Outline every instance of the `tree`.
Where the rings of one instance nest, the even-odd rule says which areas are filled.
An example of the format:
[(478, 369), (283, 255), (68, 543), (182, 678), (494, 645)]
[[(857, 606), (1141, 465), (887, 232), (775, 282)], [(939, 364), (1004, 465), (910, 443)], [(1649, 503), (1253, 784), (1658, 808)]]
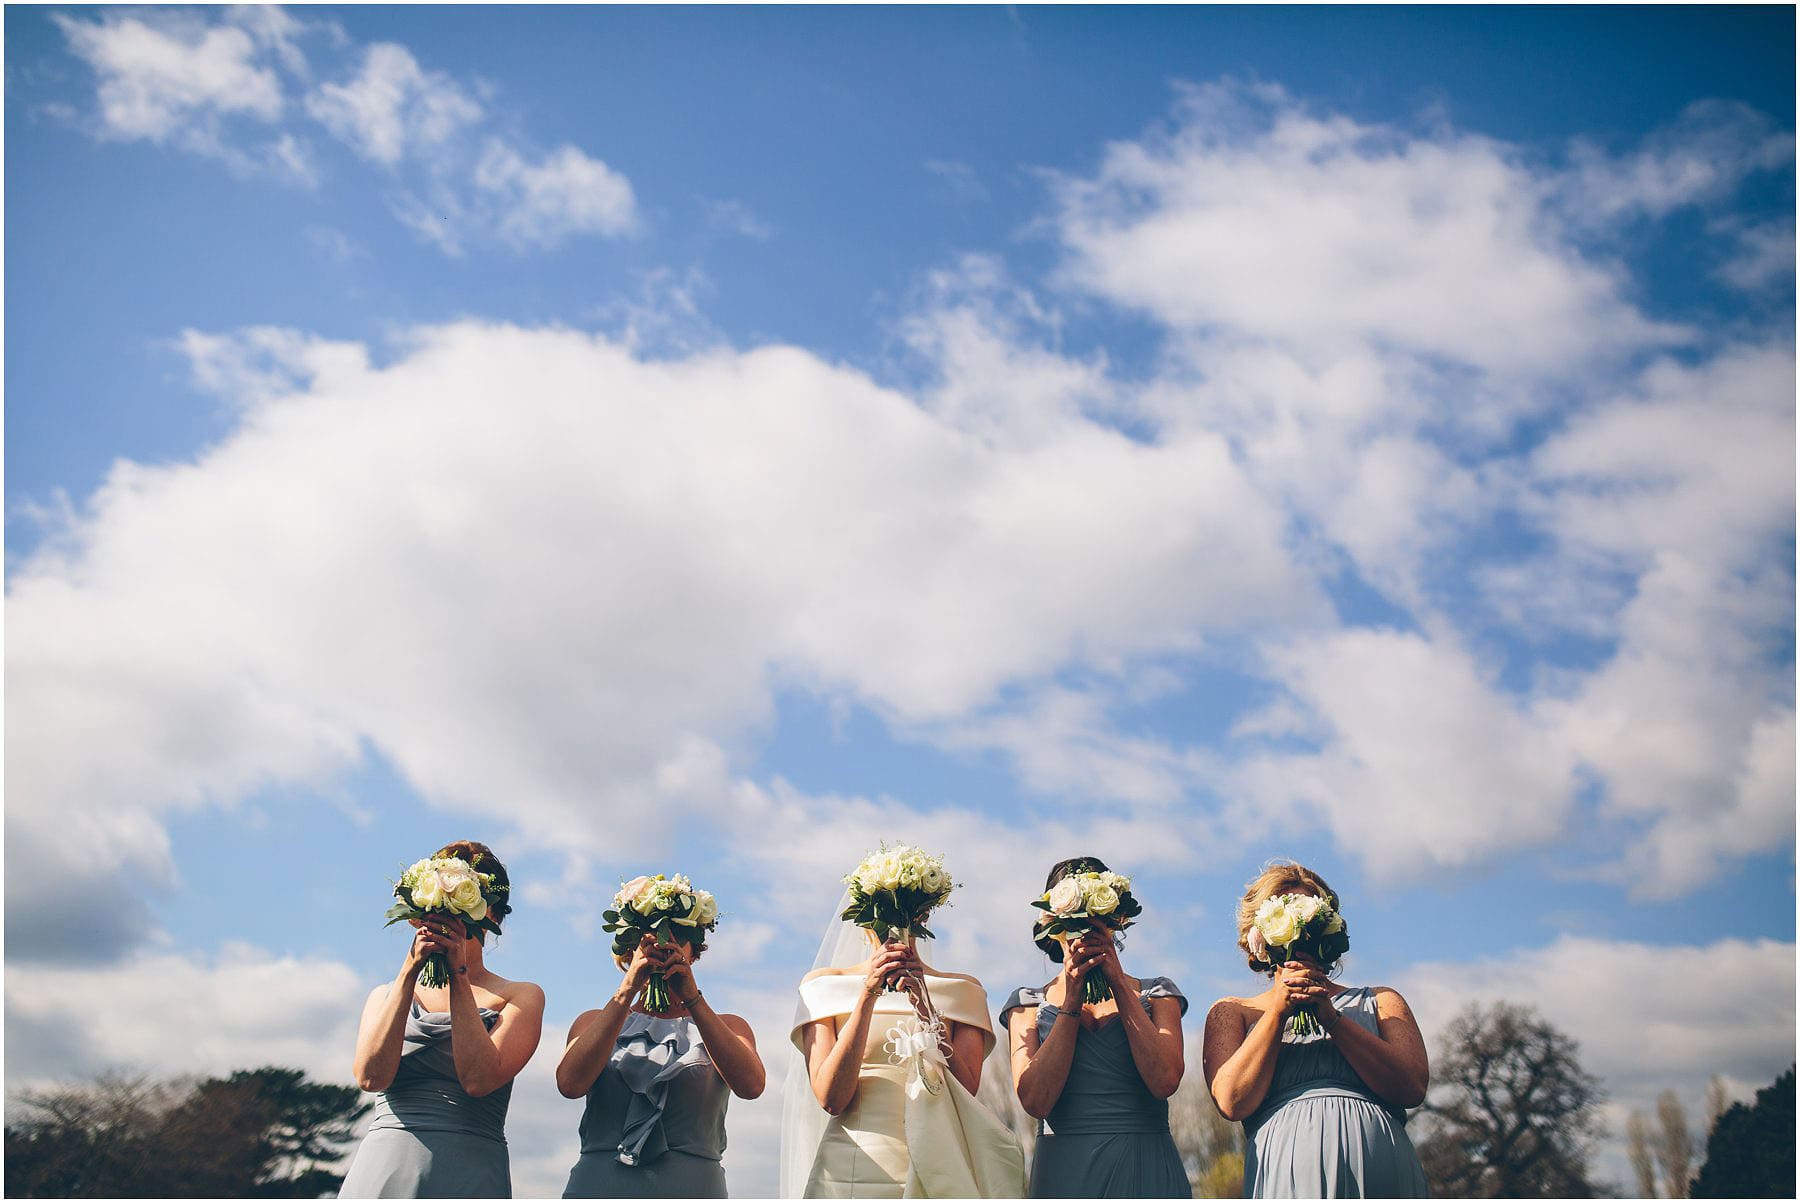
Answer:
[(1695, 1198), (1749, 1197), (1760, 1198), (1792, 1198), (1796, 1186), (1795, 1109), (1795, 1072), (1792, 1067), (1769, 1086), (1757, 1092), (1753, 1105), (1731, 1104), (1713, 1126), (1706, 1148), (1706, 1159), (1693, 1185), (1692, 1194)]
[(368, 1109), (356, 1087), (310, 1083), (299, 1070), (266, 1067), (202, 1081), (153, 1082), (142, 1076), (104, 1075), (90, 1082), (21, 1093), (18, 1107), (24, 1116), (5, 1128), (7, 1193), (18, 1197), (314, 1197), (334, 1191), (343, 1178), (330, 1167), (340, 1159), (357, 1121)]
[(1195, 1198), (1237, 1198), (1242, 1196), (1244, 1163), (1242, 1126), (1225, 1119), (1217, 1109), (1200, 1074), (1190, 1070), (1181, 1087), (1169, 1100), (1169, 1118), (1171, 1134), (1182, 1158)]
[(1641, 1112), (1634, 1110), (1629, 1113), (1626, 1125), (1627, 1145), (1627, 1156), (1632, 1168), (1639, 1198), (1658, 1198), (1654, 1156), (1652, 1150), (1648, 1124)]
[(1666, 1090), (1658, 1097), (1657, 1110), (1658, 1129), (1655, 1150), (1666, 1198), (1687, 1198), (1692, 1177), (1694, 1145), (1684, 1108), (1673, 1090)]
[(1598, 1108), (1604, 1097), (1599, 1082), (1580, 1065), (1577, 1043), (1529, 1008), (1500, 1001), (1487, 1009), (1473, 1002), (1452, 1020), (1433, 1059), (1433, 1089), (1422, 1109), (1424, 1118), (1418, 1150), (1434, 1195), (1465, 1197), (1594, 1197), (1604, 1189), (1589, 1178), (1588, 1159), (1599, 1130)]

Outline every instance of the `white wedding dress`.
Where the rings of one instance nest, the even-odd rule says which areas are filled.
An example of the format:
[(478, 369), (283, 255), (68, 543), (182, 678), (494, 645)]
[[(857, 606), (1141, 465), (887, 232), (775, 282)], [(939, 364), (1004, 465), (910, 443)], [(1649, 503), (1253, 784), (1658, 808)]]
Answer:
[[(795, 1180), (804, 1172), (804, 1198), (1023, 1198), (1027, 1182), (1023, 1152), (1013, 1132), (970, 1094), (950, 1071), (938, 1044), (903, 993), (885, 993), (877, 998), (863, 1055), (856, 1099), (843, 1114), (828, 1117), (814, 1101), (816, 1116), (784, 1134), (784, 1139), (798, 1142)], [(791, 1039), (800, 1048), (807, 1023), (829, 1020), (841, 1023), (854, 1009), (864, 987), (861, 973), (821, 975), (805, 980)], [(926, 974), (929, 997), (946, 1023), (965, 1024), (982, 1031), (985, 1056), (996, 1044), (984, 989), (973, 978)]]

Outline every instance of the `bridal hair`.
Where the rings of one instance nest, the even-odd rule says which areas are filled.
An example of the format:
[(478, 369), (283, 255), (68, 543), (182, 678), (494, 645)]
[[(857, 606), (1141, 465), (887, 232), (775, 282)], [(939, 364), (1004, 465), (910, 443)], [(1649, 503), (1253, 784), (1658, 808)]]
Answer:
[[(1057, 862), (1048, 872), (1044, 889), (1048, 891), (1066, 877), (1080, 873), (1100, 873), (1108, 871), (1108, 867), (1100, 858), (1089, 856), (1078, 856)], [(1064, 944), (1051, 936), (1035, 936), (1033, 942), (1055, 962), (1060, 964), (1064, 957)]]
[[(477, 841), (461, 840), (446, 845), (434, 853), (432, 857), (454, 857), (469, 863), (477, 872), (493, 875), (495, 885), (501, 888), (499, 897), (489, 903), (488, 916), (499, 926), (512, 909), (508, 900), (510, 893), (510, 883), (507, 870), (486, 844)], [(485, 940), (485, 929), (475, 928), (474, 933), (478, 941)]]
[(1275, 971), (1250, 954), (1246, 937), (1261, 904), (1272, 896), (1304, 892), (1312, 894), (1327, 902), (1335, 909), (1340, 909), (1338, 896), (1316, 872), (1292, 860), (1277, 857), (1265, 863), (1260, 873), (1248, 883), (1239, 903), (1237, 915), (1237, 945), (1244, 953), (1250, 967), (1271, 975)]

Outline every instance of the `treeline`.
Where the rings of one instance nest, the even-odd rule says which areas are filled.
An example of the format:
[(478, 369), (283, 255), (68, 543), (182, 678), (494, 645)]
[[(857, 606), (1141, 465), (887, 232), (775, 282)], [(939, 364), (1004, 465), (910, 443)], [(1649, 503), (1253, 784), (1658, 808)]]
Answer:
[(202, 1080), (154, 1081), (144, 1076), (104, 1075), (90, 1082), (19, 1093), (10, 1107), (4, 1131), (5, 1192), (8, 1197), (315, 1197), (334, 1195), (343, 1178), (337, 1167), (368, 1104), (356, 1087), (312, 1083), (300, 1070), (266, 1067)]

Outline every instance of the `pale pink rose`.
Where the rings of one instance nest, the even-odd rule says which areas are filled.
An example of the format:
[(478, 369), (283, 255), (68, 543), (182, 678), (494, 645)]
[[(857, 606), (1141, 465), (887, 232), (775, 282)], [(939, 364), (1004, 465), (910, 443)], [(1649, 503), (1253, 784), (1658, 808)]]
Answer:
[(1259, 928), (1252, 926), (1246, 934), (1246, 944), (1251, 955), (1259, 961), (1267, 961), (1269, 956), (1269, 948), (1265, 937)]

